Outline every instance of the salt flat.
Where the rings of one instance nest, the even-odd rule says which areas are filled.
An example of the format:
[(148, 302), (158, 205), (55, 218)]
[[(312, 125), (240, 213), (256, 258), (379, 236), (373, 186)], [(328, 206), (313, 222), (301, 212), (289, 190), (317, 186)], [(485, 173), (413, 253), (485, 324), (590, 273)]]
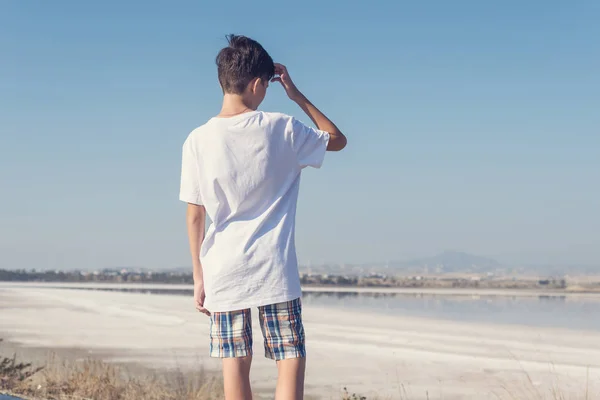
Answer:
[[(587, 382), (590, 399), (600, 398), (600, 332), (594, 332), (506, 325), (490, 325), (398, 316), (375, 315), (366, 311), (344, 310), (307, 306), (304, 311), (309, 356), (307, 378), (307, 393), (337, 399), (341, 386), (365, 394), (376, 393), (398, 399), (404, 391), (412, 399), (448, 399), (540, 399), (557, 386), (568, 398), (584, 397)], [(54, 348), (79, 348), (105, 360), (140, 363), (149, 367), (218, 370), (219, 362), (208, 358), (208, 319), (194, 310), (192, 297), (47, 288), (40, 286), (15, 287), (4, 283), (0, 288), (0, 337), (24, 346)], [(272, 362), (263, 358), (260, 329), (255, 329), (255, 359), (252, 378), (254, 386), (262, 392), (274, 387), (276, 369)]]

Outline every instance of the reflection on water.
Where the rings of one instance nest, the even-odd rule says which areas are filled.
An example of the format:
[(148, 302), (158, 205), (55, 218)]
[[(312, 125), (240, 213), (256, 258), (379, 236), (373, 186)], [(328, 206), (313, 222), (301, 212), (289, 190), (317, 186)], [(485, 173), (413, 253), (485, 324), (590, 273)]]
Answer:
[[(597, 299), (562, 296), (541, 295), (537, 296), (457, 295), (412, 293), (313, 292), (303, 292), (303, 304), (307, 306), (336, 308), (350, 311), (355, 310), (366, 311), (383, 314), (447, 319), (456, 321), (531, 325), (534, 326), (592, 330), (600, 331), (600, 303)], [(71, 289), (140, 293), (155, 295), (174, 295), (193, 296), (193, 289), (108, 288), (95, 288), (77, 287)]]

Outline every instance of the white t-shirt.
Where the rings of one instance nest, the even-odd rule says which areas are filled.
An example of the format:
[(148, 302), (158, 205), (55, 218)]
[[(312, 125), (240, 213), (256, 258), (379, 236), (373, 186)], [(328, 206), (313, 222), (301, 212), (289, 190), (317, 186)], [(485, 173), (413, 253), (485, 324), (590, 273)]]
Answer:
[(295, 247), (295, 218), (301, 171), (308, 166), (319, 168), (324, 159), (330, 134), (309, 127), (287, 115), (255, 111), (228, 118), (212, 118), (204, 125), (191, 132), (183, 146), (180, 200), (204, 206), (212, 223), (207, 232), (200, 254), (206, 294), (205, 307), (212, 312), (232, 311), (288, 301), (302, 296)]

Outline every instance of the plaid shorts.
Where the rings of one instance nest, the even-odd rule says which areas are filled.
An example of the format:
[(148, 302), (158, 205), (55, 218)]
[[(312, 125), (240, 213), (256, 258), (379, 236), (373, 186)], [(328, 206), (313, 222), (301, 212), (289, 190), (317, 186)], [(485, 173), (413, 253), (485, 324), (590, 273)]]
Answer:
[[(295, 358), (301, 358), (306, 356), (304, 331), (301, 314), (301, 299), (296, 299), (291, 301), (259, 307), (259, 319), (264, 341), (265, 357), (275, 360), (279, 360)], [(242, 357), (253, 354), (252, 347), (253, 343), (251, 313), (250, 309), (236, 311), (212, 313), (210, 319), (211, 323), (210, 330), (210, 356), (218, 358)]]

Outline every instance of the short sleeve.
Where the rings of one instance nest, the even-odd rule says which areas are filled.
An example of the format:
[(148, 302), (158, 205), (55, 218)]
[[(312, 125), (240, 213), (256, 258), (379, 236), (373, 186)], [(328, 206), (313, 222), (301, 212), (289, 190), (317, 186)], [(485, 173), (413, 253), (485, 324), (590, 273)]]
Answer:
[(202, 205), (200, 193), (200, 185), (198, 171), (198, 161), (195, 152), (189, 139), (183, 144), (182, 155), (181, 182), (180, 187), (180, 193), (179, 197), (181, 201), (198, 205)]
[(312, 128), (297, 120), (293, 117), (291, 121), (292, 129), (292, 138), (294, 150), (297, 156), (298, 164), (300, 168), (310, 167), (319, 168), (322, 166), (330, 137), (329, 133)]

